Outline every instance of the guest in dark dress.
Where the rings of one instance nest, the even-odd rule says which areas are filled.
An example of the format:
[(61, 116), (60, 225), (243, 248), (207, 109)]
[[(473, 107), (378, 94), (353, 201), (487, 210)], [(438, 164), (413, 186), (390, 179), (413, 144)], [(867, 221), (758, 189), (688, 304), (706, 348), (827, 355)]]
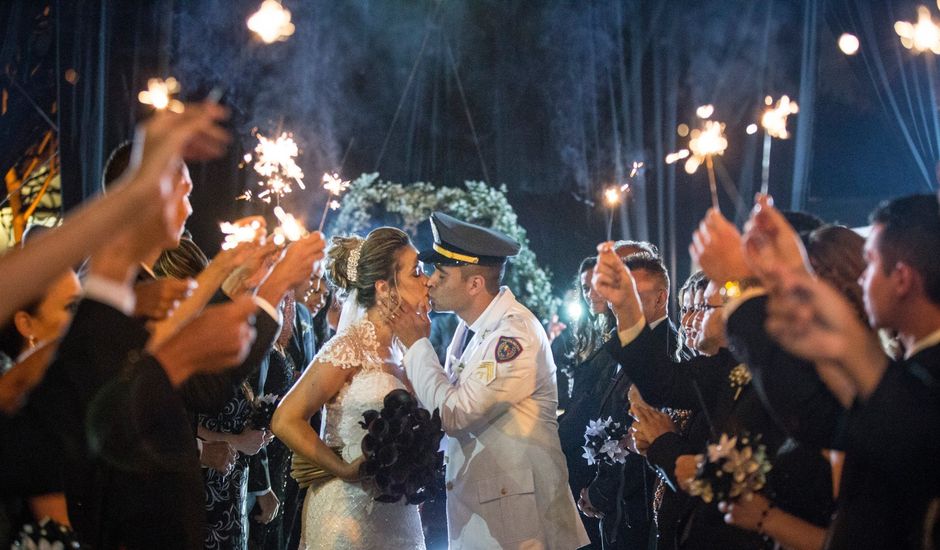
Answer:
[[(590, 421), (597, 418), (600, 400), (609, 386), (616, 372), (616, 361), (603, 351), (603, 342), (610, 337), (613, 323), (605, 302), (591, 290), (590, 281), (597, 258), (589, 257), (583, 260), (579, 268), (578, 284), (582, 306), (585, 313), (577, 323), (574, 333), (574, 348), (569, 359), (573, 365), (570, 377), (569, 397), (565, 411), (558, 419), (559, 437), (568, 468), (568, 481), (575, 501), (579, 498), (582, 489), (588, 486), (595, 474), (595, 467), (588, 464), (583, 456), (584, 434), (586, 427)], [(594, 547), (600, 548), (601, 542), (597, 519), (582, 515), (582, 521)]]

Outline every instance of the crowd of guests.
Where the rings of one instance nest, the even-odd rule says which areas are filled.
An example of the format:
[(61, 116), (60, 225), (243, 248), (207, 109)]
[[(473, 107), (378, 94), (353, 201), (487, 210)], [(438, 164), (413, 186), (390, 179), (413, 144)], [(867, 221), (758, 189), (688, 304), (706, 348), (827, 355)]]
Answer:
[(324, 339), (338, 316), (328, 286), (314, 270), (325, 251), (322, 236), (315, 232), (285, 246), (276, 246), (267, 237), (263, 217), (246, 218), (236, 224), (257, 227), (255, 239), (224, 250), (210, 260), (185, 232), (192, 186), (185, 160), (209, 160), (224, 151), (229, 136), (222, 126), (225, 109), (210, 103), (188, 105), (183, 114), (160, 113), (141, 125), (133, 141), (121, 146), (109, 157), (103, 176), (104, 195), (88, 202), (57, 228), (28, 230), (22, 244), (1, 257), (2, 291), (0, 349), (13, 362), (0, 378), (0, 462), (0, 546), (43, 536), (92, 548), (297, 548), (304, 491), (290, 475), (291, 453), (269, 430), (274, 407), (314, 357), (318, 337)]
[[(668, 271), (654, 244), (628, 241), (604, 243), (580, 265), (577, 282), (587, 315), (555, 342), (556, 359), (569, 391), (559, 421), (559, 434), (569, 467), (569, 483), (595, 548), (653, 549), (696, 548), (789, 548), (794, 549), (939, 548), (940, 537), (940, 273), (940, 195), (914, 195), (886, 201), (871, 214), (868, 238), (805, 213), (779, 211), (769, 196), (759, 195), (743, 233), (714, 209), (708, 211), (688, 247), (696, 269), (681, 286), (673, 309), (670, 304)], [(741, 440), (765, 447), (770, 468), (764, 484), (736, 498), (713, 499), (695, 486), (712, 454)], [(590, 466), (584, 455), (585, 429), (592, 420), (607, 418), (632, 426), (619, 444), (632, 453), (621, 461), (601, 461)]]
[[(669, 271), (652, 242), (603, 243), (581, 263), (576, 280), (587, 315), (556, 340), (556, 362), (563, 377), (559, 436), (568, 464), (568, 481), (594, 548), (795, 548), (936, 548), (940, 537), (940, 217), (939, 197), (921, 194), (888, 201), (872, 213), (868, 238), (807, 214), (776, 210), (770, 197), (760, 195), (742, 232), (718, 212), (710, 209), (693, 236), (690, 252), (697, 268), (671, 297)], [(19, 539), (23, 526), (50, 518), (90, 548), (298, 548), (305, 488), (292, 476), (292, 452), (270, 430), (272, 411), (309, 365), (339, 316), (338, 302), (315, 270), (326, 245), (318, 232), (281, 247), (267, 239), (264, 218), (251, 217), (237, 223), (258, 228), (255, 238), (208, 257), (185, 233), (192, 184), (185, 161), (217, 157), (227, 145), (224, 108), (209, 103), (188, 105), (182, 114), (158, 113), (110, 157), (102, 179), (106, 192), (74, 211), (59, 228), (28, 231), (21, 245), (0, 257), (0, 350), (13, 361), (0, 378), (0, 545)], [(764, 487), (740, 498), (708, 499), (692, 487), (710, 447), (729, 438), (748, 438), (765, 446), (770, 467)], [(618, 444), (630, 452), (622, 460), (591, 463), (583, 457), (586, 426), (605, 417), (631, 429)]]

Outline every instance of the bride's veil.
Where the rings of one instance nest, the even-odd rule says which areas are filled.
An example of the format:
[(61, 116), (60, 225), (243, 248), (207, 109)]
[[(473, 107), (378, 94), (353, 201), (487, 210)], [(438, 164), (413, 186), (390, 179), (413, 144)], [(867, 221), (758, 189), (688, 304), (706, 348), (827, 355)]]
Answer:
[(344, 332), (346, 328), (356, 323), (366, 317), (366, 308), (358, 303), (358, 289), (353, 289), (346, 297), (341, 312), (336, 331), (337, 334)]

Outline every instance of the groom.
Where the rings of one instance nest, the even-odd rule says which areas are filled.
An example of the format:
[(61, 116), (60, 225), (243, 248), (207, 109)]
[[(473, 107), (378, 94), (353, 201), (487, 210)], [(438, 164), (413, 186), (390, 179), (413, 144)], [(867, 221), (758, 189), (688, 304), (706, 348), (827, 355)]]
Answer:
[(395, 334), (408, 349), (404, 357), (405, 370), (423, 407), (439, 410), (446, 435), (446, 488), (449, 540), (451, 550), (512, 548), (573, 550), (589, 543), (567, 485), (567, 470), (557, 434), (555, 368), (546, 334), (536, 317), (516, 300), (508, 288), (500, 286), (507, 257), (517, 255), (520, 245), (500, 232), (469, 224), (442, 213), (433, 213), (430, 220), (434, 239), (433, 248), (419, 254), (419, 259), (436, 267), (428, 283), (432, 309), (456, 313), (460, 320), (442, 368), (428, 337), (431, 325), (422, 305), (417, 312), (409, 306), (393, 320)]

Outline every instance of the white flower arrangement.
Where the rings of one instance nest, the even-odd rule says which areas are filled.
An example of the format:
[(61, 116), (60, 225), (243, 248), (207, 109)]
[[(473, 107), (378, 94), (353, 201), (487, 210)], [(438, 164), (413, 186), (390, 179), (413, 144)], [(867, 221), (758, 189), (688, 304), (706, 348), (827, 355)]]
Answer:
[(698, 496), (706, 502), (734, 500), (740, 498), (750, 499), (753, 494), (763, 489), (766, 484), (766, 475), (772, 467), (767, 456), (765, 445), (759, 443), (759, 437), (753, 439), (746, 434), (739, 437), (722, 434), (717, 443), (709, 444), (705, 453), (697, 456), (699, 466), (695, 477), (691, 483), (689, 493), (694, 496)]
[(627, 450), (620, 445), (621, 439), (627, 435), (628, 427), (613, 421), (611, 416), (606, 419), (591, 420), (585, 430), (585, 443), (583, 456), (589, 465), (604, 463), (609, 464), (624, 463), (628, 454)]

